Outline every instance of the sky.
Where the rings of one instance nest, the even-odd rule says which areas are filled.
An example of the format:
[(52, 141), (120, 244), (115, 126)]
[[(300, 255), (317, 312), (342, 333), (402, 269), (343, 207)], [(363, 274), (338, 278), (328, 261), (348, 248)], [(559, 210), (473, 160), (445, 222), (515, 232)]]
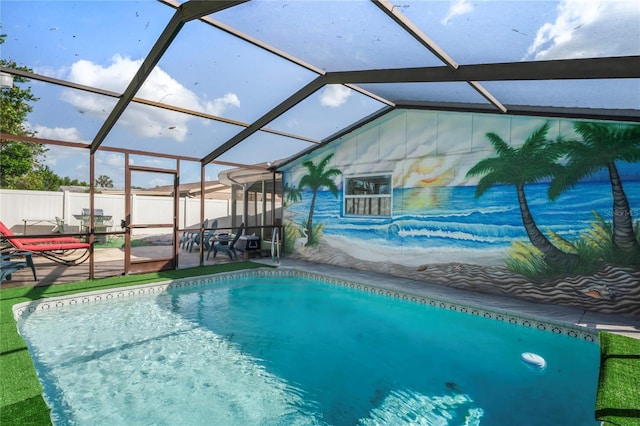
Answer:
[[(515, 0), (499, 2), (490, 0), (422, 1), (411, 0), (393, 3), (459, 64), (631, 55), (640, 55), (640, 1), (590, 0), (536, 1)], [(37, 73), (119, 93), (123, 91), (173, 14), (173, 9), (154, 1), (1, 1), (0, 22), (7, 41), (1, 47), (0, 56), (31, 68)], [(142, 98), (246, 123), (251, 123), (316, 77), (315, 73), (274, 56), (200, 22), (187, 23), (136, 96)], [(212, 16), (218, 20), (324, 70), (331, 71), (418, 66), (439, 66), (441, 62), (401, 31), (369, 1), (253, 1)], [(130, 105), (102, 145), (178, 154), (202, 158), (243, 128), (142, 105)], [(25, 125), (41, 137), (76, 142), (90, 143), (117, 100), (32, 81), (31, 88), (39, 99)], [(344, 86), (327, 86), (270, 124), (270, 128), (321, 140), (385, 106)], [(220, 160), (244, 163), (272, 162), (313, 146), (307, 142), (258, 132), (245, 143), (223, 155)], [(362, 86), (393, 97), (395, 93), (438, 101), (474, 101), (478, 95), (464, 84), (456, 86), (430, 85)], [(59, 175), (88, 181), (88, 154), (67, 148), (51, 147), (44, 162)], [(640, 108), (640, 89), (636, 82), (601, 83), (616, 103), (613, 107)], [(119, 188), (124, 185), (124, 157), (119, 154), (99, 151), (96, 157), (96, 175), (107, 174)], [(537, 102), (544, 102), (559, 89), (545, 90), (533, 83), (520, 87), (485, 85), (506, 98), (521, 92)], [(560, 106), (593, 102), (596, 107), (607, 100), (600, 92), (577, 87), (570, 95), (558, 100)], [(199, 164), (181, 163), (181, 182), (199, 181)], [(133, 157), (135, 164), (172, 168), (171, 162), (148, 157)], [(138, 184), (149, 186), (169, 184), (167, 177), (157, 175)], [(224, 167), (208, 165), (205, 178), (214, 180)]]

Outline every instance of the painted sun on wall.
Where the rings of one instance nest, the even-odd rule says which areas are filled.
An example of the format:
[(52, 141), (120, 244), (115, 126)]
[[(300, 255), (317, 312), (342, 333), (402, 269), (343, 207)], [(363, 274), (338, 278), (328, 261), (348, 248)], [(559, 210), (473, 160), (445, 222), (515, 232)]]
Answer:
[(389, 114), (284, 167), (285, 194), (284, 215), (286, 254), (314, 261), (383, 272), (439, 284), (598, 311), (640, 316), (640, 124), (582, 121), (407, 110)]

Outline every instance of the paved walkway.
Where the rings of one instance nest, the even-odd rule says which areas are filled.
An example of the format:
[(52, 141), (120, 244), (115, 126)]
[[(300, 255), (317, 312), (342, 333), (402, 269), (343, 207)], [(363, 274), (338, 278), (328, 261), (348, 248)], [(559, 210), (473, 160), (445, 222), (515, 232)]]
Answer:
[[(89, 279), (89, 260), (77, 266), (64, 266), (34, 254), (33, 258), (39, 280), (34, 282), (31, 270), (26, 268), (14, 273), (11, 281), (2, 281), (1, 288), (9, 288), (23, 286), (45, 286), (66, 283)], [(100, 278), (124, 275), (124, 250), (117, 248), (102, 248), (95, 250), (94, 278)], [(151, 259), (171, 256), (171, 246), (143, 246), (133, 248), (134, 259)], [(180, 269), (199, 266), (199, 251), (189, 252), (185, 250), (179, 250), (178, 263)], [(214, 258), (212, 254), (208, 261), (204, 253), (204, 265), (210, 265), (231, 262), (225, 254), (220, 254)], [(238, 259), (243, 260), (242, 254)]]

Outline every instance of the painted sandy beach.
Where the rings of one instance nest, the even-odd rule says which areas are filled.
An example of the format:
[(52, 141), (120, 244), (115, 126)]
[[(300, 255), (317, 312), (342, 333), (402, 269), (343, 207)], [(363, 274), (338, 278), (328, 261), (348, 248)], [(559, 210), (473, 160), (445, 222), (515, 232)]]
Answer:
[(535, 283), (503, 266), (504, 252), (473, 251), (437, 252), (431, 253), (420, 262), (409, 256), (410, 262), (402, 262), (403, 255), (400, 249), (394, 255), (390, 255), (388, 247), (378, 247), (359, 241), (324, 235), (318, 247), (302, 247), (291, 256), (305, 260), (364, 270), (368, 270), (423, 281), (427, 284), (436, 284), (485, 293), (502, 295), (539, 303), (563, 305), (601, 313), (619, 314), (640, 319), (640, 270), (606, 265), (595, 274), (570, 276)]

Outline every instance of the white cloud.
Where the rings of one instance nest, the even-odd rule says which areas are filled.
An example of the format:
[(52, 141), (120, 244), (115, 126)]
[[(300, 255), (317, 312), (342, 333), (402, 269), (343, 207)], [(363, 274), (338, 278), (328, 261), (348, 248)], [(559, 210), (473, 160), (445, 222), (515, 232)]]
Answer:
[(294, 118), (292, 119), (290, 119), (287, 123), (287, 128), (290, 129), (297, 129), (300, 124), (300, 122), (298, 119)]
[(162, 178), (158, 177), (159, 178), (154, 178), (149, 181), (148, 183), (148, 187), (155, 187), (171, 185), (172, 181), (166, 178)]
[[(232, 92), (211, 101), (201, 101), (196, 94), (186, 88), (157, 66), (135, 96), (142, 98), (187, 109), (205, 112), (214, 115), (222, 115), (228, 107), (240, 107), (240, 99)], [(188, 122), (195, 117), (170, 111), (131, 103), (118, 122), (140, 137), (148, 138), (161, 137), (169, 137), (179, 142), (184, 141), (188, 132)], [(115, 55), (112, 59), (111, 64), (106, 67), (86, 60), (81, 60), (73, 64), (70, 70), (68, 79), (77, 83), (109, 90), (121, 94), (140, 67), (142, 61)], [(63, 99), (71, 104), (80, 112), (102, 120), (106, 118), (118, 100), (112, 98), (69, 90), (64, 92)]]
[[(109, 153), (104, 157), (100, 156), (96, 156), (96, 163), (111, 168), (117, 168), (124, 171), (124, 155), (117, 153)], [(129, 163), (134, 164), (134, 159), (131, 157)]]
[(205, 109), (208, 114), (215, 115), (221, 115), (225, 111), (228, 106), (240, 107), (240, 101), (237, 95), (233, 93), (226, 93), (223, 97), (215, 99), (214, 101), (206, 103), (206, 107)]
[(452, 4), (445, 18), (442, 19), (441, 22), (444, 25), (448, 25), (455, 16), (467, 14), (473, 11), (473, 5), (469, 1), (465, 0), (459, 0)]
[(345, 86), (337, 84), (332, 84), (325, 87), (320, 97), (320, 101), (323, 106), (334, 107), (338, 107), (346, 103), (352, 92), (352, 90)]
[[(71, 171), (65, 163), (65, 159), (73, 159), (84, 158), (88, 161), (88, 154), (86, 157), (82, 157), (82, 155), (89, 151), (75, 148), (50, 145), (52, 146), (47, 146), (48, 149), (44, 156), (43, 163), (51, 168), (61, 176), (67, 176)], [(62, 170), (57, 170), (60, 169), (57, 165), (61, 165)]]
[(141, 60), (134, 61), (129, 58), (125, 58), (119, 55), (115, 55), (111, 60), (111, 64), (107, 68), (87, 60), (79, 60), (72, 65), (69, 71), (68, 79), (77, 83), (90, 86), (97, 87), (119, 93), (123, 92), (139, 68), (142, 62)]
[(62, 79), (66, 79), (68, 74), (68, 68), (63, 66), (61, 67), (53, 67), (48, 65), (38, 64), (33, 67), (34, 73), (42, 75), (50, 76), (50, 77)]
[[(153, 157), (143, 157), (144, 159), (143, 163), (145, 166), (154, 167), (161, 167), (165, 165), (163, 160), (159, 158)], [(168, 168), (172, 168), (170, 167), (165, 167)]]
[(72, 142), (80, 142), (89, 143), (86, 141), (82, 140), (79, 130), (76, 128), (63, 128), (61, 127), (51, 128), (39, 125), (31, 127), (31, 130), (36, 133), (37, 138), (58, 140)]
[(57, 175), (63, 177), (67, 177), (81, 181), (87, 182), (89, 174), (89, 151), (85, 149), (74, 148), (54, 145), (47, 145), (48, 149), (42, 159), (42, 163), (50, 168)]
[(524, 59), (545, 60), (630, 55), (640, 55), (640, 2), (623, 0), (563, 0), (558, 7), (558, 14), (554, 23), (545, 23), (538, 31), (535, 38)]
[[(124, 188), (124, 173), (125, 163), (123, 154), (103, 151), (97, 151), (95, 158), (95, 168), (96, 176), (105, 175), (109, 176), (112, 180), (116, 188)], [(132, 165), (134, 162), (134, 158), (131, 156), (129, 160)]]

